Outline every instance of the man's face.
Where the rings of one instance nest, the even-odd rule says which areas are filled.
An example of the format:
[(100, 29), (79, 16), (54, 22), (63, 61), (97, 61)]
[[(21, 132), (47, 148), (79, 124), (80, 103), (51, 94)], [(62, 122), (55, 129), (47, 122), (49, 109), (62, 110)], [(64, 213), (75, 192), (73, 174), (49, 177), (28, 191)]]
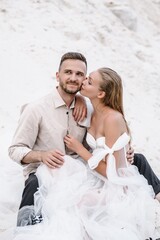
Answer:
[(71, 94), (75, 94), (81, 89), (82, 83), (84, 80), (85, 79), (87, 70), (86, 67), (85, 63), (83, 61), (79, 60), (68, 59), (63, 62), (60, 68), (59, 72), (56, 73), (57, 80), (59, 83), (59, 87), (66, 93)]

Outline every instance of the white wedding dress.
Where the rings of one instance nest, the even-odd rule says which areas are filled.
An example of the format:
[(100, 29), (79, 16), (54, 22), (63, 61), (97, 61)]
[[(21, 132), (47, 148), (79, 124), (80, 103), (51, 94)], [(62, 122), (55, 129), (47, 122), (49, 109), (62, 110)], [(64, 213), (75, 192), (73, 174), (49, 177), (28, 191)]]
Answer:
[[(125, 156), (125, 150), (130, 138), (126, 133), (119, 137), (111, 149), (105, 145), (105, 138), (101, 137), (95, 140), (88, 132), (87, 137), (87, 141), (93, 150), (93, 155), (86, 165), (79, 159), (74, 159), (69, 156), (65, 156), (65, 164), (59, 169), (50, 169), (45, 165), (41, 165), (37, 170), (36, 174), (39, 181), (39, 189), (35, 195), (35, 210), (36, 214), (42, 213), (43, 219), (41, 223), (32, 226), (18, 227), (9, 230), (0, 235), (0, 240), (26, 240), (30, 239), (39, 240), (116, 240), (120, 239), (127, 240), (144, 240), (151, 237), (153, 240), (160, 237), (158, 234), (160, 209), (158, 201), (154, 199), (154, 194), (152, 188), (148, 185), (146, 180), (138, 172), (135, 166), (128, 166)], [(107, 167), (107, 178), (103, 177), (94, 170), (98, 164), (106, 155)], [(120, 160), (115, 159), (113, 153), (120, 150), (121, 156)]]

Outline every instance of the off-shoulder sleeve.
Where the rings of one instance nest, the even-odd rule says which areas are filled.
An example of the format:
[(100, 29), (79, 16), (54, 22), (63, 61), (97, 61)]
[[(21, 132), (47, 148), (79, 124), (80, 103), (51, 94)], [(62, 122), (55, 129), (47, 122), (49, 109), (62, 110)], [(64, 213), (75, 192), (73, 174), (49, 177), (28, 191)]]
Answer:
[[(105, 156), (107, 156), (107, 162), (106, 175), (109, 180), (116, 183), (120, 184), (124, 184), (124, 181), (127, 181), (117, 175), (116, 162), (115, 158), (113, 154), (114, 152), (123, 149), (124, 149), (125, 152), (125, 147), (128, 143), (130, 139), (130, 138), (125, 132), (124, 134), (120, 136), (112, 147), (113, 148), (109, 148), (105, 143), (105, 142), (104, 138), (103, 144), (97, 145), (96, 149), (93, 152), (93, 153), (92, 157), (88, 160), (88, 164), (91, 169), (95, 169), (98, 165), (101, 160), (104, 159)], [(126, 159), (123, 160), (126, 161)], [(101, 140), (100, 138), (99, 140)]]

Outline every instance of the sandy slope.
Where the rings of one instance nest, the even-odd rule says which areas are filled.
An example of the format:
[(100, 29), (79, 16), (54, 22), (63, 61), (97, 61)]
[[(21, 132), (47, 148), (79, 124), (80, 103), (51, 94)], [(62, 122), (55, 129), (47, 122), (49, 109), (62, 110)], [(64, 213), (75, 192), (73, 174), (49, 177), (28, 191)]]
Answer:
[(19, 117), (20, 106), (26, 102), (31, 101), (48, 92), (52, 87), (54, 81), (54, 75), (58, 65), (61, 55), (67, 51), (79, 51), (85, 54), (88, 60), (89, 66), (89, 71), (98, 67), (104, 66), (108, 66), (118, 71), (122, 77), (124, 82), (124, 94), (126, 117), (129, 122), (133, 135), (133, 145), (136, 151), (145, 153), (157, 173), (160, 174), (160, 93), (160, 70), (159, 66), (160, 60), (160, 1), (156, 0), (146, 0), (142, 1), (136, 0), (113, 1), (101, 0), (76, 1), (62, 0), (0, 0), (0, 92), (1, 90), (0, 99), (0, 128), (1, 164), (7, 157), (7, 148), (10, 143), (13, 134)]

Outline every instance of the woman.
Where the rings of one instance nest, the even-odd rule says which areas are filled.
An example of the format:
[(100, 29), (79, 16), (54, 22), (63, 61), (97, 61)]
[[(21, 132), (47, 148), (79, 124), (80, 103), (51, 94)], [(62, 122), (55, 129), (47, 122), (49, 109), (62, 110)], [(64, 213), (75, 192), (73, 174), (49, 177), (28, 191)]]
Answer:
[[(101, 209), (96, 209), (96, 204), (94, 205), (92, 210), (86, 207), (85, 214), (90, 211), (92, 214), (85, 218), (85, 226), (89, 235), (91, 236), (91, 239), (96, 239), (97, 228), (101, 233), (97, 239), (102, 239), (105, 234), (110, 234), (110, 232), (101, 226), (110, 226), (107, 224), (112, 224), (111, 228), (119, 239), (123, 238), (127, 239), (127, 235), (132, 239), (131, 235), (135, 233), (136, 239), (145, 239), (151, 237), (155, 239), (156, 204), (156, 200), (153, 199), (154, 195), (150, 186), (148, 186), (145, 180), (138, 172), (135, 166), (129, 166), (126, 160), (126, 152), (131, 138), (129, 128), (125, 119), (123, 109), (123, 105), (122, 82), (120, 77), (114, 70), (107, 68), (101, 68), (96, 71), (92, 72), (89, 76), (83, 83), (81, 91), (82, 95), (90, 99), (94, 109), (91, 120), (91, 124), (88, 130), (87, 139), (88, 143), (94, 150), (92, 154), (84, 148), (84, 146), (71, 136), (69, 135), (65, 137), (66, 146), (74, 151), (86, 161), (87, 161), (90, 168), (106, 178), (105, 183), (101, 192), (101, 196), (97, 197), (97, 201), (101, 202)], [(112, 230), (108, 240), (114, 238)], [(89, 226), (92, 221), (92, 228)], [(112, 228), (114, 224), (115, 230)], [(96, 219), (99, 217), (98, 222)], [(124, 233), (124, 236), (120, 234)]]

